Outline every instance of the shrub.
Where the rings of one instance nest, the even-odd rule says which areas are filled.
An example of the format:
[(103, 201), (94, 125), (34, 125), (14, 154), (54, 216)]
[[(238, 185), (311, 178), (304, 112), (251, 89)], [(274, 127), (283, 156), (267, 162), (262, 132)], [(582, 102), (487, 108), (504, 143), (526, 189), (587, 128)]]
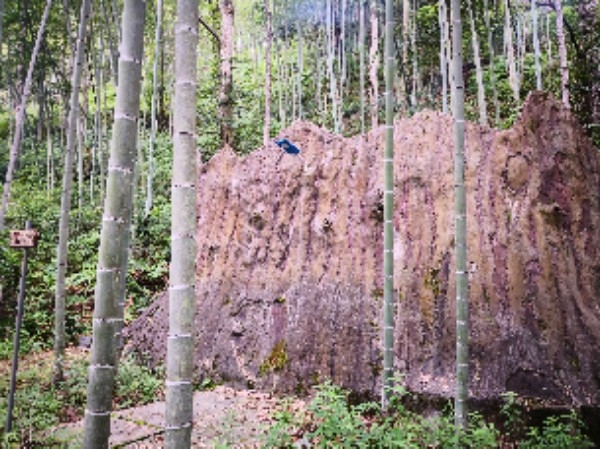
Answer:
[[(395, 387), (388, 413), (382, 413), (379, 404), (371, 402), (355, 405), (348, 404), (348, 392), (329, 382), (316, 387), (316, 394), (304, 413), (295, 415), (289, 406), (284, 406), (275, 415), (275, 421), (264, 436), (263, 444), (268, 448), (290, 448), (300, 443), (307, 446), (345, 448), (409, 448), (452, 449), (456, 447), (478, 449), (498, 448), (502, 438), (499, 430), (477, 413), (470, 414), (467, 429), (458, 429), (455, 425), (451, 408), (439, 415), (424, 417), (408, 410), (403, 405), (402, 398), (407, 395), (402, 387)], [(591, 443), (583, 433), (581, 421), (574, 413), (561, 417), (549, 418), (541, 429), (531, 428), (517, 447), (528, 449), (554, 448), (569, 449), (592, 447)], [(510, 396), (501, 412), (518, 429), (521, 410), (511, 411), (510, 407), (516, 407), (516, 397)]]

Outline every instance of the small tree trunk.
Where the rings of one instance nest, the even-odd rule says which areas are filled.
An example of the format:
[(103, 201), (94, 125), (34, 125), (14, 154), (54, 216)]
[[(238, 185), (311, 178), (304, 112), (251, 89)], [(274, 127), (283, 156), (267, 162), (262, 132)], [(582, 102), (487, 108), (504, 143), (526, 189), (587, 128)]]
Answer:
[(498, 126), (500, 122), (500, 108), (496, 80), (494, 64), (495, 54), (493, 42), (493, 31), (490, 22), (490, 9), (488, 5), (488, 0), (484, 0), (484, 16), (485, 26), (488, 31), (488, 47), (490, 58), (488, 68), (490, 79), (490, 83), (492, 91), (492, 96), (495, 114), (494, 125)]
[[(401, 68), (402, 79), (401, 80), (401, 95), (403, 99), (403, 104), (409, 105), (409, 77), (408, 73), (409, 61), (410, 35), (410, 0), (402, 0), (402, 45)], [(408, 114), (410, 108), (408, 106), (404, 112)]]
[[(580, 34), (582, 37), (582, 45), (584, 49), (580, 64), (584, 66), (589, 75), (584, 78), (586, 90), (582, 93), (583, 102), (578, 105), (580, 112), (580, 116), (589, 117), (588, 121), (591, 128), (591, 135), (594, 142), (598, 145), (600, 142), (600, 45), (597, 44), (600, 42), (600, 11), (598, 8), (598, 0), (580, 0), (578, 7), (578, 11)], [(583, 107), (586, 111), (580, 111)]]
[(95, 95), (94, 130), (94, 142), (95, 146), (94, 157), (94, 163), (90, 183), (91, 187), (90, 196), (90, 201), (95, 204), (95, 188), (98, 181), (96, 177), (99, 167), (102, 171), (103, 138), (104, 139), (103, 131), (102, 108), (103, 78), (102, 74), (103, 60), (102, 48), (100, 45), (100, 39), (97, 37), (94, 54), (92, 55), (94, 75)]
[[(65, 27), (67, 34), (67, 39), (69, 47), (72, 55), (74, 55), (76, 44), (73, 36), (71, 24), (70, 6), (68, 0), (63, 0), (62, 4), (63, 4), (64, 17), (65, 23)], [(73, 57), (71, 56), (70, 60)]]
[(284, 105), (285, 86), (287, 85), (285, 78), (284, 71), (284, 65), (282, 59), (282, 51), (280, 47), (285, 43), (277, 41), (275, 46), (276, 52), (275, 50), (277, 65), (277, 89), (278, 111), (278, 117), (279, 125), (282, 129), (286, 124), (286, 108)]
[[(99, 200), (104, 202), (106, 187), (105, 183), (106, 173), (106, 164), (104, 146), (104, 137), (100, 142), (98, 157), (99, 171)], [(102, 88), (101, 103), (101, 132), (102, 136), (108, 136), (106, 120), (102, 120), (103, 112), (108, 109), (106, 88)], [(101, 68), (105, 68), (106, 55), (103, 35), (100, 31), (99, 36), (100, 53), (101, 57), (100, 62)], [(100, 75), (101, 80), (100, 85), (104, 86), (104, 75), (103, 77), (104, 70), (101, 70)]]
[(326, 112), (326, 102), (325, 95), (323, 95), (323, 75), (322, 52), (319, 43), (321, 40), (317, 37), (315, 45), (315, 73), (316, 71), (315, 81), (316, 102), (317, 108), (317, 115), (319, 119), (319, 122), (322, 126), (325, 122)]
[(473, 11), (473, 6), (470, 0), (467, 0), (467, 8), (469, 12), (469, 17), (471, 30), (473, 53), (476, 69), (476, 75), (478, 91), (479, 123), (484, 126), (488, 124), (487, 111), (487, 106), (485, 96), (485, 89), (483, 79), (483, 71), (481, 65), (479, 42)]
[[(85, 118), (86, 114), (86, 110), (84, 107), (84, 113), (83, 117), (80, 116), (78, 121), (77, 144), (78, 155), (77, 162), (78, 188), (78, 196), (77, 194), (78, 206), (77, 215), (79, 219), (83, 209), (84, 183), (84, 159), (85, 157), (84, 153), (86, 130), (86, 123)], [(81, 83), (84, 98), (87, 94), (85, 87), (85, 83)]]
[(61, 199), (61, 209), (59, 225), (59, 241), (57, 251), (57, 263), (55, 293), (55, 339), (54, 350), (55, 354), (54, 377), (55, 384), (63, 379), (63, 363), (66, 340), (65, 328), (66, 304), (65, 280), (67, 269), (67, 263), (69, 228), (69, 219), (71, 208), (72, 180), (73, 172), (73, 156), (77, 131), (79, 111), (79, 97), (83, 64), (85, 60), (85, 42), (87, 22), (91, 11), (91, 0), (82, 0), (79, 24), (71, 85), (72, 87), (68, 118), (67, 145), (65, 152), (65, 158), (63, 176), (63, 185)]
[(52, 137), (52, 129), (51, 124), (49, 119), (46, 124), (47, 164), (46, 162), (47, 184), (47, 191), (53, 190), (55, 186), (55, 178), (54, 169), (55, 171), (54, 162), (54, 151)]
[(233, 86), (232, 69), (233, 45), (234, 9), (233, 0), (221, 0), (220, 4), (222, 25), (220, 30), (222, 30), (220, 43), (221, 47), (220, 51), (221, 57), (221, 84), (219, 96), (219, 113), (221, 121), (221, 138), (222, 146), (232, 148), (233, 146), (233, 107), (232, 90)]
[(10, 194), (10, 190), (15, 170), (20, 153), (27, 99), (29, 95), (31, 87), (33, 73), (48, 18), (52, 0), (48, 0), (44, 10), (31, 57), (23, 91), (16, 114), (15, 124), (15, 128), (5, 180), (2, 199), (2, 204), (0, 208), (0, 231), (4, 229), (6, 211)]
[[(100, 0), (101, 13), (104, 20), (105, 29), (107, 30), (108, 45), (110, 54), (110, 66), (112, 70), (113, 78), (115, 85), (118, 85), (118, 79), (119, 51), (116, 44), (114, 42), (113, 30), (111, 17), (105, 5), (104, 0)], [(116, 27), (116, 22), (114, 24)]]
[(298, 19), (296, 26), (298, 37), (298, 60), (297, 83), (297, 89), (298, 97), (297, 95), (298, 115), (298, 119), (304, 119), (303, 100), (303, 88), (302, 84), (303, 82), (304, 60), (303, 50), (303, 38), (301, 25)]
[(365, 134), (365, 5), (365, 0), (359, 0), (359, 68), (360, 66), (359, 78), (360, 111), (360, 130), (361, 134)]
[(546, 33), (547, 53), (548, 61), (548, 65), (551, 65), (553, 59), (552, 42), (552, 38), (550, 22), (550, 16), (548, 13), (546, 16), (546, 25), (545, 29)]
[(377, 0), (371, 0), (370, 11), (371, 35), (371, 39), (369, 55), (369, 75), (371, 86), (370, 104), (371, 108), (371, 124), (372, 130), (378, 126), (378, 107), (379, 85), (378, 80), (379, 58), (379, 53), (378, 48), (379, 44), (377, 4)]
[(540, 58), (541, 58), (540, 51), (539, 33), (538, 24), (538, 13), (536, 4), (536, 0), (531, 0), (532, 29), (533, 38), (534, 54), (535, 63), (536, 85), (536, 90), (542, 90), (542, 74)]
[(151, 131), (149, 143), (147, 178), (145, 206), (145, 216), (148, 216), (153, 206), (153, 186), (154, 164), (154, 155), (156, 136), (158, 128), (157, 117), (158, 84), (159, 70), (159, 59), (161, 58), (162, 24), (163, 0), (157, 0), (156, 5), (156, 16), (155, 39), (153, 70), (152, 96), (151, 99)]
[(556, 31), (558, 42), (558, 49), (560, 61), (561, 77), (561, 83), (562, 101), (566, 108), (570, 108), (569, 75), (568, 61), (567, 54), (567, 50), (565, 41), (563, 19), (562, 0), (555, 0), (556, 16)]
[(439, 0), (438, 5), (438, 9), (440, 33), (440, 71), (442, 79), (442, 109), (443, 113), (448, 113), (448, 62), (446, 56), (447, 47), (449, 43), (446, 38), (445, 32), (447, 25), (448, 18), (447, 17), (446, 4), (445, 0)]
[(326, 22), (327, 44), (327, 67), (329, 83), (329, 93), (331, 104), (332, 119), (334, 130), (336, 133), (340, 132), (340, 127), (338, 111), (339, 105), (338, 106), (337, 85), (334, 66), (335, 46), (335, 33), (333, 25), (333, 11), (332, 0), (327, 0), (326, 5)]
[(409, 27), (410, 31), (410, 41), (412, 52), (412, 80), (411, 105), (413, 112), (417, 110), (419, 102), (419, 96), (421, 92), (421, 83), (418, 59), (418, 52), (416, 40), (417, 27), (416, 20), (417, 6), (415, 0), (415, 4), (413, 5), (412, 14), (410, 14), (411, 19), (411, 23)]
[(145, 14), (146, 0), (125, 0), (122, 21), (123, 28), (119, 66), (119, 84), (117, 88), (110, 161), (108, 168), (107, 191), (104, 207), (98, 263), (93, 324), (93, 341), (89, 371), (84, 431), (84, 449), (107, 449), (110, 433), (110, 416), (113, 390), (118, 358), (124, 312), (128, 253), (134, 188), (133, 183), (137, 143), (137, 122), (139, 114)]
[(520, 99), (520, 90), (519, 79), (516, 67), (516, 65), (513, 42), (513, 35), (510, 12), (509, 1), (505, 0), (504, 4), (505, 14), (505, 29), (504, 27), (505, 48), (507, 56), (507, 62), (509, 70), (509, 83), (513, 92), (513, 97), (518, 106)]
[(342, 98), (344, 93), (344, 88), (346, 87), (348, 79), (347, 47), (346, 42), (349, 38), (347, 37), (346, 28), (347, 0), (341, 0), (341, 16), (340, 20), (341, 24), (341, 33), (339, 43), (340, 43), (341, 59), (340, 93), (340, 104), (343, 104)]
[[(36, 140), (40, 141), (43, 139), (44, 123), (44, 115), (46, 102), (44, 97), (46, 96), (43, 76), (39, 76), (37, 82), (37, 95), (38, 113), (36, 125)], [(37, 148), (35, 150), (37, 153)]]
[(385, 104), (386, 117), (385, 138), (385, 149), (383, 158), (384, 170), (384, 252), (383, 256), (384, 264), (383, 347), (383, 374), (382, 409), (386, 409), (392, 394), (394, 370), (394, 232), (394, 175), (393, 171), (394, 165), (394, 127), (393, 123), (394, 117), (393, 82), (394, 78), (394, 44), (393, 40), (394, 32), (393, 0), (386, 0), (385, 7)]
[[(5, 11), (4, 0), (0, 0), (0, 48), (2, 48), (3, 40), (3, 27), (4, 17)], [(4, 81), (3, 80), (3, 73), (2, 56), (3, 56), (0, 51), (0, 82)]]
[(266, 146), (270, 139), (271, 100), (271, 48), (272, 40), (270, 0), (265, 0), (264, 6), (265, 6), (266, 27), (265, 34), (265, 110), (263, 134), (263, 145)]
[(462, 28), (460, 0), (451, 0), (452, 39), (453, 57), (452, 63), (453, 81), (454, 137), (454, 174), (455, 196), (455, 242), (456, 278), (456, 378), (455, 419), (456, 425), (462, 429), (466, 429), (468, 408), (467, 407), (469, 379), (469, 371), (468, 336), (469, 332), (468, 313), (467, 235), (466, 226), (465, 158), (464, 86), (463, 79), (462, 37)]
[(198, 0), (179, 0), (177, 6), (177, 20), (175, 40), (175, 70), (173, 158), (171, 244), (171, 258), (169, 284), (169, 330), (167, 344), (166, 420), (165, 449), (186, 449), (191, 447), (191, 433), (193, 425), (194, 321), (195, 317), (196, 235), (196, 90), (196, 79)]

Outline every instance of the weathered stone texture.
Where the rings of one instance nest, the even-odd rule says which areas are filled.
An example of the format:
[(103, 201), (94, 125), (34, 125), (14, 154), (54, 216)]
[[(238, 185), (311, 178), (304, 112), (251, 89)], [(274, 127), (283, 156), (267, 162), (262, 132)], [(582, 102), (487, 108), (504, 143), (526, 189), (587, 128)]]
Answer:
[[(382, 302), (382, 208), (381, 204), (383, 128), (346, 140), (306, 122), (297, 122), (281, 133), (302, 148), (302, 158), (284, 153), (274, 144), (241, 158), (222, 150), (203, 167), (199, 178), (198, 331), (196, 362), (200, 376), (246, 385), (296, 391), (328, 378), (360, 392), (376, 393), (380, 382), (380, 326)], [(471, 394), (478, 398), (494, 398), (507, 389), (558, 404), (600, 404), (600, 156), (567, 110), (543, 93), (531, 94), (516, 125), (504, 132), (468, 124), (466, 139), (471, 322)], [(454, 388), (455, 302), (453, 247), (453, 146), (451, 117), (439, 113), (425, 112), (395, 123), (395, 207), (396, 363), (410, 390), (451, 397)], [(155, 363), (164, 356), (166, 324), (164, 296), (127, 330), (131, 347), (148, 354)]]

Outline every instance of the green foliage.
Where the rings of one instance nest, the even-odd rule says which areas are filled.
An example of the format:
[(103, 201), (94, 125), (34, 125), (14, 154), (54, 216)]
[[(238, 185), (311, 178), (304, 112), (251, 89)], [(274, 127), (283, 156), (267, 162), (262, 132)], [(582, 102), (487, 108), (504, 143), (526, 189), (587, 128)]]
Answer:
[(548, 417), (544, 422), (542, 428), (532, 428), (528, 431), (526, 439), (518, 446), (523, 449), (582, 449), (594, 447), (592, 443), (582, 432), (583, 424), (576, 414), (573, 412), (568, 415)]
[[(13, 414), (13, 433), (4, 436), (6, 444), (11, 447), (9, 443), (17, 443), (22, 447), (51, 447), (58, 442), (53, 439), (51, 429), (61, 422), (72, 421), (83, 418), (86, 399), (88, 352), (68, 355), (64, 368), (64, 380), (59, 386), (53, 386), (52, 357), (48, 352), (45, 356), (35, 355), (24, 360), (18, 375), (19, 382), (15, 397), (15, 408)], [(126, 357), (120, 362), (116, 381), (117, 385), (113, 408), (120, 409), (153, 402), (162, 396), (163, 378), (162, 372), (155, 372), (136, 363), (133, 358)], [(8, 377), (0, 376), (0, 419), (4, 424), (6, 417), (6, 404), (8, 393)]]
[[(485, 421), (481, 414), (475, 413), (470, 414), (467, 429), (456, 428), (451, 408), (440, 414), (422, 416), (410, 411), (403, 405), (407, 396), (406, 392), (398, 383), (394, 388), (388, 413), (383, 414), (378, 403), (370, 402), (354, 405), (350, 405), (348, 392), (329, 382), (316, 387), (316, 395), (304, 411), (294, 411), (290, 403), (284, 402), (274, 416), (275, 420), (264, 437), (263, 443), (265, 448), (291, 448), (301, 442), (308, 446), (340, 448), (384, 448), (397, 447), (418, 449), (422, 448), (449, 449), (458, 447), (475, 449), (498, 448), (506, 439), (494, 425)], [(518, 441), (520, 447), (529, 449), (556, 448), (584, 448), (592, 446), (581, 430), (582, 424), (574, 413), (565, 416), (549, 418), (540, 429), (531, 427), (524, 439)], [(501, 414), (516, 420), (521, 416), (511, 408), (516, 407), (516, 396), (509, 395)]]
[[(12, 337), (22, 252), (8, 247), (8, 229), (23, 229), (26, 220), (30, 220), (41, 236), (38, 247), (29, 251), (29, 263), (21, 344), (23, 353), (51, 348), (55, 323), (53, 318), (60, 198), (60, 188), (48, 189), (44, 168), (38, 158), (44, 150), (44, 144), (26, 140), (20, 169), (13, 183), (10, 206), (7, 212), (5, 232), (0, 235), (0, 277), (3, 299), (0, 303), (0, 359), (9, 357), (12, 350)], [(148, 217), (138, 216), (131, 245), (128, 284), (128, 300), (127, 319), (131, 320), (153, 300), (155, 294), (164, 290), (168, 280), (168, 264), (170, 257), (170, 211), (171, 147), (168, 136), (160, 134), (157, 140), (155, 175), (155, 197), (154, 206)], [(76, 343), (79, 335), (90, 335), (102, 211), (101, 201), (92, 202), (85, 198), (81, 209), (74, 208), (71, 213), (66, 287), (67, 297), (66, 332), (70, 343)], [(136, 210), (143, 210), (144, 195), (139, 195)], [(76, 190), (73, 200), (74, 207), (78, 204)]]
[[(0, 110), (0, 139), (6, 139), (8, 138), (10, 117), (8, 113), (6, 111), (2, 110), (1, 112)], [(4, 180), (3, 177), (2, 180)]]
[(292, 448), (296, 439), (295, 436), (304, 422), (304, 415), (301, 415), (293, 409), (291, 401), (284, 399), (277, 410), (273, 413), (273, 423), (264, 435), (262, 443), (265, 448)]
[(504, 421), (504, 427), (507, 432), (515, 436), (520, 437), (524, 431), (523, 426), (523, 419), (522, 417), (523, 411), (517, 394), (511, 391), (507, 391), (501, 395), (504, 401), (504, 402), (500, 410), (500, 414)]
[(133, 358), (126, 358), (119, 363), (116, 380), (115, 405), (117, 409), (126, 408), (145, 404), (156, 401), (163, 386), (163, 380), (162, 369), (156, 372), (145, 366), (137, 364)]
[(359, 446), (366, 441), (367, 434), (365, 423), (362, 418), (362, 411), (366, 412), (371, 407), (375, 407), (375, 404), (366, 404), (366, 407), (347, 407), (348, 393), (339, 387), (329, 382), (317, 387), (317, 395), (308, 408), (312, 418), (312, 426), (308, 428), (305, 437), (321, 447), (354, 447)]
[(127, 290), (129, 299), (127, 313), (127, 319), (135, 318), (139, 312), (149, 305), (154, 298), (154, 295), (165, 290), (168, 282), (168, 266), (170, 258), (170, 233), (171, 205), (163, 200), (158, 200), (147, 217), (139, 218), (135, 233), (135, 237), (131, 245), (131, 255), (129, 261), (129, 272)]
[[(6, 229), (23, 229), (26, 220), (30, 220), (33, 226), (39, 230), (41, 238), (36, 249), (29, 250), (28, 271), (25, 301), (25, 312), (23, 322), (24, 334), (40, 342), (47, 342), (52, 334), (53, 326), (53, 315), (47, 311), (52, 310), (53, 296), (53, 262), (56, 243), (55, 238), (57, 230), (59, 200), (55, 192), (46, 192), (34, 184), (25, 183), (19, 178), (13, 184), (13, 203), (8, 210), (6, 222)], [(0, 251), (7, 255), (2, 267), (1, 280), (3, 287), (3, 294), (9, 305), (11, 314), (5, 317), (12, 322), (18, 291), (18, 285), (21, 271), (20, 267), (23, 251), (8, 248), (8, 231), (0, 237)], [(20, 198), (27, 199), (19, 202)]]

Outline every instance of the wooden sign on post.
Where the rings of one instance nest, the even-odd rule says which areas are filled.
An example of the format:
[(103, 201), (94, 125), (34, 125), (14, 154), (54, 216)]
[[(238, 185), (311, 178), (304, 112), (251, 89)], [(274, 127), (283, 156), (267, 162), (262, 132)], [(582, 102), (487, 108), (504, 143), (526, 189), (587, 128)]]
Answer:
[(24, 230), (10, 230), (10, 239), (9, 246), (13, 248), (31, 248), (36, 247), (39, 237), (39, 232), (35, 229), (28, 229)]

